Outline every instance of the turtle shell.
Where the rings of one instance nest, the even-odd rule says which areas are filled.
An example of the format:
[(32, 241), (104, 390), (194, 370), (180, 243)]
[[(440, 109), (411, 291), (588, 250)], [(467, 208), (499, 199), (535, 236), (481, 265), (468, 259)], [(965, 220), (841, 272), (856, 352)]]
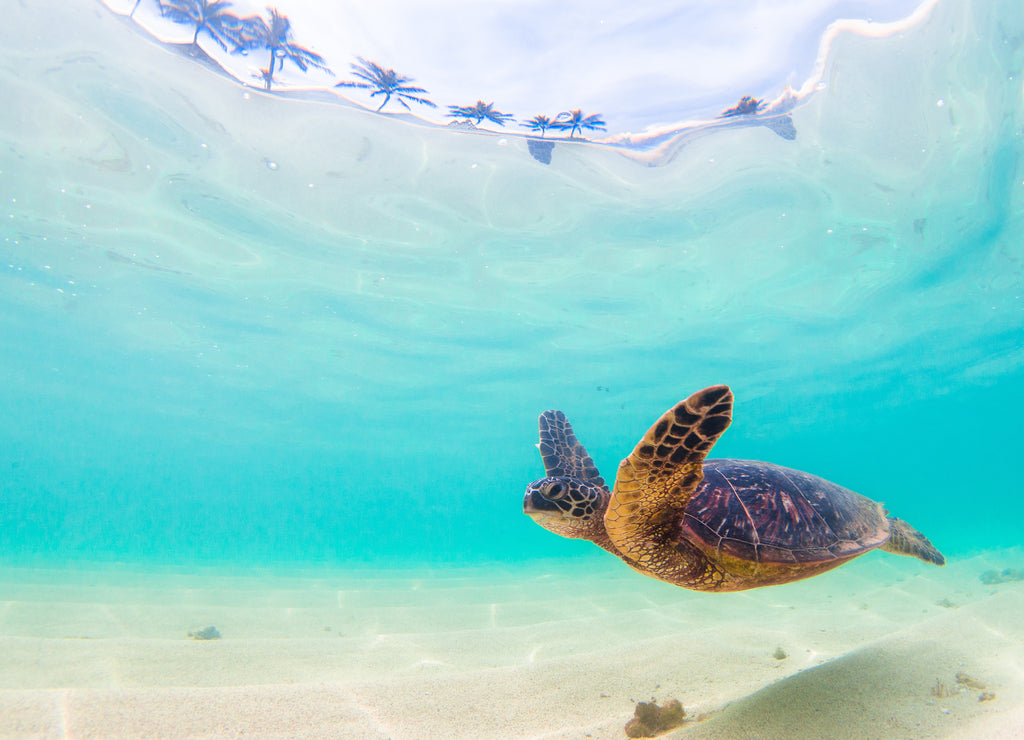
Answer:
[(889, 529), (884, 510), (880, 504), (816, 476), (764, 462), (719, 459), (705, 461), (703, 480), (687, 504), (681, 524), (681, 537), (704, 545), (709, 549), (749, 561), (769, 563), (817, 563), (853, 557), (884, 543), (889, 538)]

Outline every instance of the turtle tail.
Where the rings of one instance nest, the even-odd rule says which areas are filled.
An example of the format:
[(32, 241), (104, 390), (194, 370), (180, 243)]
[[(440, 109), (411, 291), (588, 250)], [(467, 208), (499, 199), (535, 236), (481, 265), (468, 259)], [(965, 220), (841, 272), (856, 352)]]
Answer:
[(887, 517), (890, 528), (890, 539), (879, 548), (885, 551), (897, 554), (913, 556), (928, 562), (941, 566), (945, 564), (945, 558), (923, 534), (903, 520), (891, 516)]

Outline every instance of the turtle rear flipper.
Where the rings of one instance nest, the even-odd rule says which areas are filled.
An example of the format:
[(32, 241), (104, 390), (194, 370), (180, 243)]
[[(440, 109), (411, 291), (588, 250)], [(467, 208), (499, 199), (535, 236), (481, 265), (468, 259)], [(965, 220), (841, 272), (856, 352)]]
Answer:
[(923, 534), (903, 520), (889, 516), (888, 520), (890, 528), (890, 536), (888, 541), (879, 548), (885, 551), (896, 554), (909, 555), (940, 566), (945, 565), (945, 558)]
[(711, 387), (695, 393), (663, 414), (638, 443), (632, 453), (620, 464), (611, 500), (604, 519), (606, 529), (612, 543), (635, 568), (651, 576), (682, 585), (714, 579), (706, 561), (695, 549), (677, 541), (676, 533), (687, 504), (703, 478), (702, 464), (712, 447), (731, 422), (733, 394), (726, 385)]

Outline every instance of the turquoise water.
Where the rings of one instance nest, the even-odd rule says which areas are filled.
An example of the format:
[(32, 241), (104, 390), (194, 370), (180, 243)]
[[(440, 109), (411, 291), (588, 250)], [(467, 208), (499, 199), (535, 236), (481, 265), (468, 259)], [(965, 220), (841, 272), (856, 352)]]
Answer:
[(597, 553), (587, 544), (557, 540), (521, 514), (522, 490), (543, 471), (534, 446), (539, 412), (562, 408), (607, 478), (660, 412), (704, 385), (727, 382), (737, 395), (735, 420), (714, 455), (767, 460), (820, 475), (879, 500), (926, 533), (949, 556), (1020, 544), (1024, 331), (1023, 11), (1017, 3), (943, 3), (919, 26), (884, 40), (845, 35), (835, 43), (823, 90), (795, 109), (793, 142), (760, 127), (708, 131), (686, 140), (652, 167), (609, 148), (559, 142), (548, 166), (531, 159), (522, 138), (431, 129), (320, 102), (249, 92), (181, 56), (167, 53), (98, 5), (53, 26), (21, 7), (5, 27), (0, 142), (0, 556), (6, 562), (118, 561), (187, 564), (508, 562)]

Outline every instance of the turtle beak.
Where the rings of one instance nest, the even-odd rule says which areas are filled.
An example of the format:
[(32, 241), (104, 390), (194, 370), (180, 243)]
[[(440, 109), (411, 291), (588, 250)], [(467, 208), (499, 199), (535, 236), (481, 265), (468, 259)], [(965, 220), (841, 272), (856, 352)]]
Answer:
[(524, 514), (534, 517), (539, 513), (533, 501), (533, 492), (528, 490), (524, 497), (523, 506)]
[(536, 507), (529, 492), (524, 499), (523, 509), (525, 514), (531, 518), (537, 524), (544, 526), (544, 522), (549, 521), (551, 517), (551, 512), (544, 511)]
[(556, 506), (542, 496), (538, 490), (532, 486), (528, 488), (524, 497), (523, 506), (524, 513), (539, 523), (543, 520), (549, 519), (553, 515), (558, 515), (562, 512)]

